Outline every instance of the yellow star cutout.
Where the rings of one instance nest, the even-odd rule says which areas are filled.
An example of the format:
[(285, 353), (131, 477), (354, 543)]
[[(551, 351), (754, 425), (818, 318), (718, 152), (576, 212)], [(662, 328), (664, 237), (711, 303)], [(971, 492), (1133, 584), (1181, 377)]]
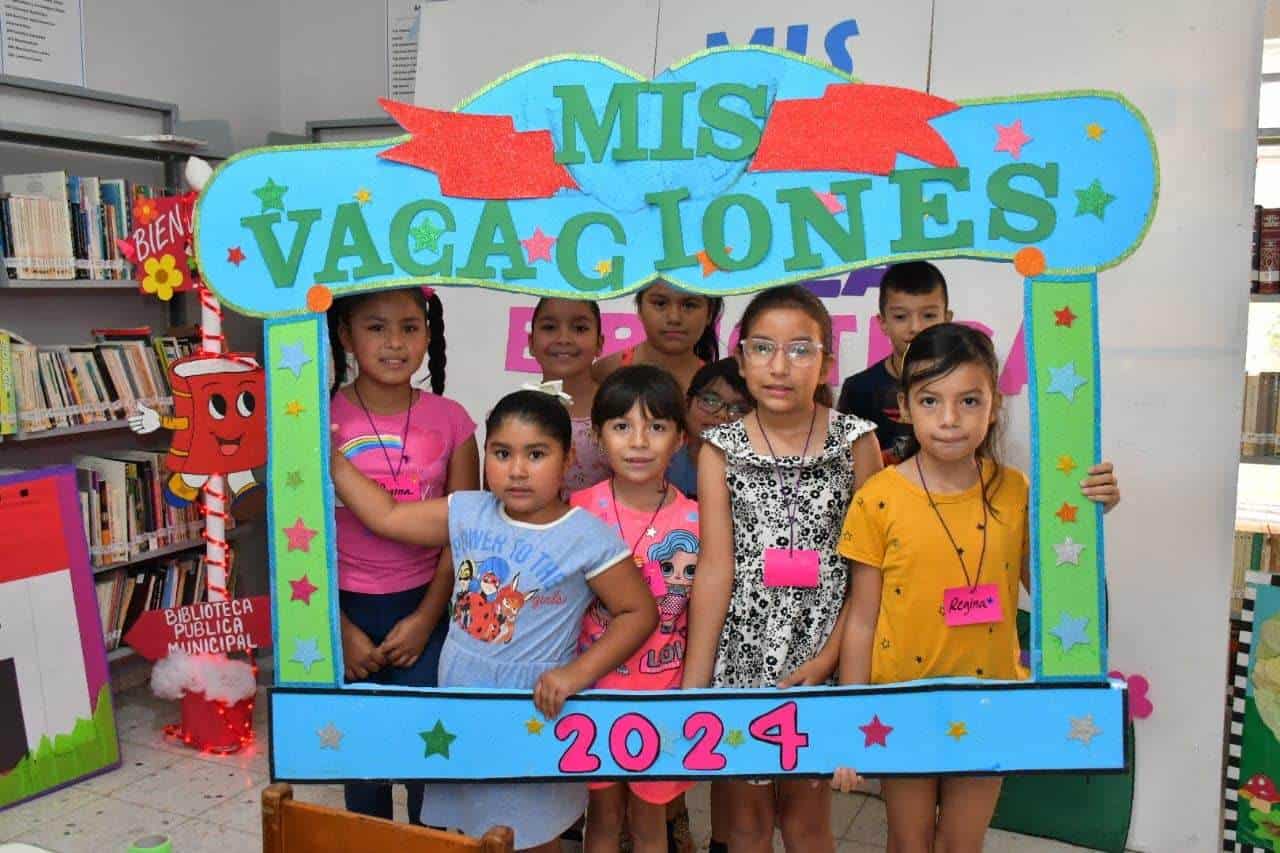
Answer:
[(1060, 455), (1056, 467), (1056, 469), (1069, 476), (1077, 465), (1070, 455)]
[(296, 400), (291, 400), (286, 405), (285, 410), (285, 414), (296, 417), (306, 409)]
[(353, 196), (359, 204), (363, 205), (369, 202), (372, 198), (372, 194), (370, 190), (362, 187), (355, 192)]
[(959, 741), (968, 734), (967, 728), (965, 722), (952, 722), (949, 727), (947, 735)]
[(612, 261), (609, 259), (603, 259), (595, 265), (595, 271), (602, 276), (608, 275), (612, 270)]
[(1086, 126), (1086, 134), (1089, 139), (1095, 141), (1100, 141), (1105, 132), (1105, 128), (1096, 122), (1092, 122)]
[(534, 716), (525, 722), (527, 733), (531, 735), (540, 735), (545, 724)]

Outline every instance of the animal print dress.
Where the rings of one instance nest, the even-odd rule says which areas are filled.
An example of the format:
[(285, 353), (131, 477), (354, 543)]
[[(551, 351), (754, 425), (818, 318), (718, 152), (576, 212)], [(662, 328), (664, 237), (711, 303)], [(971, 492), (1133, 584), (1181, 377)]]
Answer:
[[(836, 551), (841, 526), (855, 488), (850, 446), (857, 438), (875, 428), (868, 420), (831, 411), (826, 440), (818, 455), (778, 457), (777, 462), (753, 448), (742, 420), (706, 430), (703, 438), (724, 451), (734, 533), (734, 570), (729, 608), (719, 642), (712, 687), (769, 687), (817, 654), (832, 633), (848, 587), (848, 566)], [(815, 587), (765, 586), (763, 569), (765, 548), (817, 549), (819, 556), (819, 581)], [(793, 491), (799, 469), (795, 541), (791, 543), (787, 506)], [(783, 483), (779, 489), (778, 469)]]

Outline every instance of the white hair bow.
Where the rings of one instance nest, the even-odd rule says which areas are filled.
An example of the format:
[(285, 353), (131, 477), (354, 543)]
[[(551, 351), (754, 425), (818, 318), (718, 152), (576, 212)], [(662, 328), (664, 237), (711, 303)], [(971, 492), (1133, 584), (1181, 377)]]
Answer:
[(522, 389), (546, 394), (559, 398), (566, 406), (571, 406), (573, 402), (573, 398), (563, 390), (563, 380), (552, 380), (539, 383), (526, 382), (521, 385)]

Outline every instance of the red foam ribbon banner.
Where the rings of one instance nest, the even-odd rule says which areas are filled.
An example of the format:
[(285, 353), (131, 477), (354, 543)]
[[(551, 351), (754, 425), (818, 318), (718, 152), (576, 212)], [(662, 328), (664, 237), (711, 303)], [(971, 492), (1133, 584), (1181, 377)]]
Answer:
[(924, 92), (897, 87), (849, 83), (829, 85), (821, 98), (784, 100), (775, 102), (764, 127), (761, 141), (748, 172), (794, 171), (840, 171), (887, 176), (892, 171), (899, 152), (939, 167), (956, 167), (956, 156), (943, 137), (928, 124), (929, 120), (959, 109), (958, 105)]
[(411, 135), (411, 139), (379, 153), (379, 157), (417, 167), (437, 174), (442, 194), (455, 198), (497, 199), (548, 198), (561, 189), (577, 189), (578, 185), (565, 167), (555, 162), (555, 146), (550, 130), (517, 132), (511, 116), (464, 114), (419, 107), (382, 98), (378, 103)]
[(141, 656), (152, 661), (164, 658), (176, 647), (193, 654), (217, 654), (271, 646), (272, 640), (269, 596), (264, 595), (216, 602), (208, 602), (143, 612), (123, 639)]
[(166, 301), (175, 293), (192, 290), (199, 279), (188, 263), (192, 253), (192, 222), (196, 193), (190, 192), (182, 195), (151, 198), (139, 196), (133, 200), (132, 225), (128, 238), (115, 241), (121, 252), (135, 267), (134, 274), (144, 292), (154, 293)]

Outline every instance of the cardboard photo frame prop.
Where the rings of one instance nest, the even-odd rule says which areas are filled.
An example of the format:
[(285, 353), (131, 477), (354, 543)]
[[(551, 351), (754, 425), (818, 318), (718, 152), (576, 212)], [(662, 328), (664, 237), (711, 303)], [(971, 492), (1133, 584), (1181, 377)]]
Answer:
[[(831, 67), (772, 48), (738, 47), (696, 53), (650, 81), (596, 57), (556, 56), (513, 71), (449, 112), (383, 102), (410, 135), (389, 140), (265, 149), (238, 154), (216, 172), (197, 204), (196, 251), (206, 282), (228, 306), (265, 319), (274, 649), (272, 775), (283, 780), (591, 778), (824, 775), (840, 764), (874, 775), (1123, 769), (1126, 752), (1126, 687), (1108, 679), (1101, 509), (1081, 499), (1077, 483), (1100, 456), (1097, 275), (1136, 251), (1154, 215), (1159, 183), (1155, 143), (1142, 113), (1115, 92), (1077, 91), (951, 102), (931, 94), (859, 83)], [(974, 258), (1011, 263), (1023, 286), (1032, 429), (1032, 679), (1024, 683), (951, 679), (857, 688), (582, 694), (553, 722), (536, 717), (527, 691), (392, 689), (342, 684), (329, 455), (325, 312), (336, 296), (415, 284), (460, 285), (587, 299), (614, 298), (660, 279), (694, 292), (724, 296), (888, 262), (920, 258)]]

